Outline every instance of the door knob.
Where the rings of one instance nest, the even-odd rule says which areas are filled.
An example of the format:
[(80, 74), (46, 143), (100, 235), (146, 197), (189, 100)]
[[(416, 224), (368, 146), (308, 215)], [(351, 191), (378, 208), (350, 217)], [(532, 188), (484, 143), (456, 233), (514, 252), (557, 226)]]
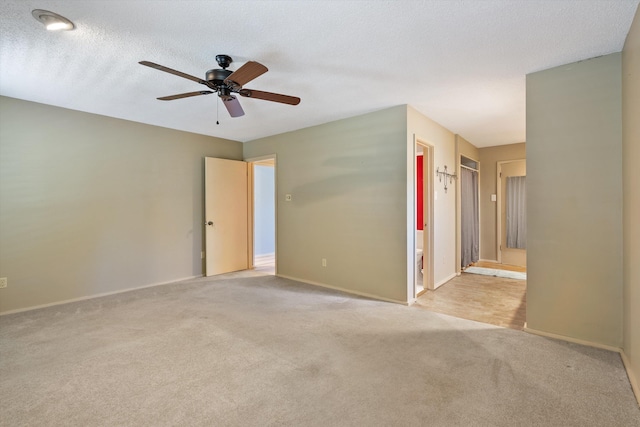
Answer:
[(212, 226), (213, 226), (213, 222), (211, 221), (207, 221), (209, 222), (205, 223), (205, 225)]

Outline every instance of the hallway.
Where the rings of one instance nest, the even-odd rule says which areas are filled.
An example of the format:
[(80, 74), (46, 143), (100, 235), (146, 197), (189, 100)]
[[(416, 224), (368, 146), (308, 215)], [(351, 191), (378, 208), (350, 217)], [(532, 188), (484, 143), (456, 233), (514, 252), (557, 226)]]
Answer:
[[(518, 330), (523, 330), (526, 319), (526, 281), (467, 273), (463, 273), (459, 276), (454, 278), (434, 291), (427, 291), (419, 297), (414, 305), (432, 311), (465, 319), (486, 323)], [(524, 271), (524, 268), (504, 266), (499, 264), (481, 263), (476, 263), (476, 266), (482, 267), (508, 269), (514, 271)]]

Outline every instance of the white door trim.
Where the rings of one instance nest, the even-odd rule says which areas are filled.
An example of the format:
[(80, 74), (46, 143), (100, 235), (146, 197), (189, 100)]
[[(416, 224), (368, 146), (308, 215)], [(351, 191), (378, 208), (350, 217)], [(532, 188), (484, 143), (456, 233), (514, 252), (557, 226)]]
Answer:
[(274, 214), (275, 220), (274, 229), (275, 233), (274, 240), (275, 268), (275, 276), (278, 272), (278, 204), (277, 177), (278, 173), (277, 166), (277, 156), (274, 152), (273, 154), (249, 158), (243, 160), (249, 164), (248, 195), (248, 218), (248, 252), (249, 268), (252, 269), (255, 267), (254, 262), (254, 188), (254, 178), (253, 173), (255, 164), (273, 164), (274, 170), (274, 198), (275, 202), (274, 207)]
[(416, 243), (415, 239), (417, 218), (417, 149), (417, 145), (422, 145), (427, 161), (423, 163), (424, 171), (423, 175), (425, 196), (424, 201), (427, 206), (423, 211), (424, 221), (428, 226), (424, 227), (423, 260), (423, 269), (428, 274), (423, 275), (424, 289), (434, 290), (434, 268), (433, 264), (434, 234), (434, 212), (433, 187), (434, 155), (435, 147), (424, 139), (413, 134), (411, 145), (407, 147), (407, 170), (408, 188), (407, 195), (407, 294), (409, 303), (416, 300)]

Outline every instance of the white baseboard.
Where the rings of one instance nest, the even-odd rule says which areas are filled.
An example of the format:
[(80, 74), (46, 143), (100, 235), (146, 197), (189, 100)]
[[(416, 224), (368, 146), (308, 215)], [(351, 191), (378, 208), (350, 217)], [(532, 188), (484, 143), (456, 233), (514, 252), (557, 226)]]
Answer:
[(376, 295), (343, 288), (318, 282), (308, 280), (290, 276), (281, 274), (276, 274), (276, 276), (300, 282), (312, 285), (335, 290), (351, 294), (365, 297), (381, 301), (389, 302), (404, 305), (409, 305), (409, 303), (407, 302), (387, 298)]
[(523, 331), (537, 335), (569, 342), (596, 348), (612, 351), (620, 354), (624, 366), (631, 386), (639, 405), (640, 405), (640, 383), (633, 370), (630, 362), (623, 349), (616, 347), (574, 338), (529, 328), (525, 322), (525, 325)]
[(479, 259), (479, 261), (484, 262), (499, 263), (497, 260), (483, 259)]
[(633, 370), (631, 366), (631, 362), (626, 355), (623, 349), (620, 352), (623, 363), (627, 372), (627, 375), (631, 384), (632, 389), (635, 395), (637, 401), (640, 406), (640, 381)]
[(436, 289), (441, 286), (443, 285), (452, 279), (458, 276), (458, 273), (453, 273), (444, 279), (440, 281), (434, 285), (434, 289)]
[(619, 347), (609, 346), (604, 344), (596, 343), (589, 341), (579, 339), (562, 335), (551, 333), (530, 328), (525, 324), (523, 331), (537, 335), (569, 342), (582, 345), (611, 351), (619, 353), (622, 351)]
[(203, 277), (203, 275), (197, 275), (164, 282), (160, 282), (146, 285), (109, 292), (86, 296), (65, 300), (34, 306), (18, 309), (0, 312), (0, 316), (18, 313), (28, 311), (50, 307), (69, 303), (82, 301), (102, 297), (128, 292), (152, 287), (166, 285)]

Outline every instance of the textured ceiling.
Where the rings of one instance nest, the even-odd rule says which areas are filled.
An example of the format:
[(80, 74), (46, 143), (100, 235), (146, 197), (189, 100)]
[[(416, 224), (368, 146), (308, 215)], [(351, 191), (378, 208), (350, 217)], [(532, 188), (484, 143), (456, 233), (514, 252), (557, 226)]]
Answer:
[[(525, 74), (621, 50), (639, 0), (520, 0), (360, 1), (57, 1), (3, 0), (0, 4), (0, 94), (11, 97), (150, 124), (241, 141), (246, 141), (406, 103), (479, 147), (525, 141)], [(155, 97), (206, 89), (197, 83), (139, 65), (140, 60), (151, 61), (203, 78), (207, 69), (218, 68), (214, 55), (224, 53), (233, 57), (232, 71), (251, 59), (266, 65), (271, 70), (245, 86), (256, 89), (302, 97), (298, 107), (240, 97), (246, 116), (231, 119), (222, 104), (219, 111), (220, 125), (216, 125), (217, 96), (203, 96), (164, 102)], [(77, 28), (70, 32), (49, 32), (30, 15), (35, 8), (50, 10), (73, 20)]]

